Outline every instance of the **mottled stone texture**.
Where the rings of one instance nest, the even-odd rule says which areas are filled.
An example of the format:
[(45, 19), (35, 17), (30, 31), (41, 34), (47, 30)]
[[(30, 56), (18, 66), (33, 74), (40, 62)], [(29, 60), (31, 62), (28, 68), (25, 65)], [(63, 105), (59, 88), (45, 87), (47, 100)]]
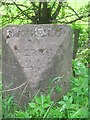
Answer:
[[(57, 100), (61, 99), (62, 95), (66, 93), (70, 88), (70, 83), (69, 79), (71, 74), (71, 70), (72, 50), (72, 32), (69, 26), (65, 25), (37, 25), (31, 25), (27, 24), (29, 25), (22, 25), (8, 26), (4, 28), (3, 27), (2, 40), (2, 71), (3, 89), (11, 89), (11, 91), (6, 91), (8, 92), (3, 93), (3, 96), (7, 95), (7, 93), (13, 94), (15, 97), (15, 99), (23, 105), (32, 99), (37, 93), (39, 90), (39, 93), (47, 93), (48, 88), (49, 86), (53, 89), (51, 93), (51, 96), (52, 100)], [(60, 77), (60, 79), (54, 81), (52, 80), (56, 77)], [(61, 91), (57, 91), (58, 86), (60, 86), (62, 90)]]

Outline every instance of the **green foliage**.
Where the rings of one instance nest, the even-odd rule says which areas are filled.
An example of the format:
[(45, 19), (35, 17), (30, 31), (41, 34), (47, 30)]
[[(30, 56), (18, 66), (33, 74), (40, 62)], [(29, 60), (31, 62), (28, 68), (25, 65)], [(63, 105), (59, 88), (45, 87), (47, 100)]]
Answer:
[[(2, 5), (0, 9), (1, 13), (1, 16), (0, 21), (1, 25), (0, 26), (2, 27), (9, 24), (30, 24), (39, 19), (40, 17), (44, 19), (44, 16), (47, 23), (47, 24), (50, 23), (67, 23), (73, 20), (78, 19), (75, 22), (79, 20), (82, 20), (80, 19), (83, 18), (84, 18), (85, 21), (88, 17), (89, 4), (86, 4), (86, 1), (83, 2), (83, 6), (81, 6), (81, 3), (77, 4), (78, 6), (78, 8), (73, 8), (74, 2), (72, 2), (71, 1), (72, 5), (69, 5), (70, 2), (68, 2), (70, 0), (67, 0), (67, 2), (64, 2), (63, 3), (61, 7), (60, 8), (60, 3), (58, 8), (58, 2), (48, 2), (47, 9), (48, 12), (45, 12), (45, 9), (42, 10), (43, 6), (46, 6), (42, 3), (40, 3), (44, 5), (40, 5), (39, 2), (35, 2), (32, 4), (29, 0), (25, 1), (27, 0), (21, 0), (19, 1), (15, 1), (15, 3), (11, 1), (1, 1), (0, 4)], [(47, 14), (48, 14), (50, 13), (50, 16), (47, 16), (50, 17), (50, 21), (47, 21), (48, 18), (46, 19)], [(36, 21), (35, 23), (37, 24)], [(83, 16), (82, 18), (81, 16)], [(81, 17), (81, 18), (80, 18), (78, 17)], [(41, 11), (38, 11), (39, 10)], [(49, 11), (50, 9), (50, 12)]]
[(15, 116), (15, 112), (18, 108), (17, 104), (13, 101), (14, 97), (9, 95), (7, 97), (2, 99), (2, 110), (3, 118), (14, 118)]
[[(73, 65), (73, 70), (77, 76), (81, 76), (81, 77), (84, 76), (84, 77), (87, 76), (87, 73), (88, 73), (88, 69), (85, 67), (84, 63), (79, 62), (77, 60), (74, 60), (72, 61), (72, 65)], [(84, 76), (84, 75), (86, 75)]]
[[(89, 59), (90, 54), (89, 56), (90, 52), (90, 49), (86, 48), (87, 49), (79, 50), (78, 49), (77, 58), (75, 58), (83, 63), (85, 63), (87, 65), (89, 62), (90, 64), (90, 57)], [(82, 56), (83, 56), (83, 57), (82, 58)]]
[(28, 110), (30, 114), (31, 112), (32, 117), (45, 117), (47, 113), (49, 108), (50, 108), (53, 103), (51, 100), (49, 95), (44, 96), (46, 95), (42, 95), (39, 97), (35, 97), (35, 101), (30, 103), (29, 104)]
[(40, 117), (38, 118), (42, 117), (40, 118), (45, 118), (47, 115), (49, 111), (49, 110), (53, 104), (55, 102), (51, 101), (50, 96), (51, 95), (42, 95), (39, 97), (36, 96), (34, 99), (35, 100), (29, 103), (27, 108), (25, 112), (23, 111), (16, 111), (16, 117), (21, 118), (35, 118), (33, 117), (37, 118)]
[[(77, 74), (79, 75), (76, 77), (72, 77), (71, 79), (72, 87), (71, 91), (64, 96), (63, 95), (63, 99), (57, 103), (60, 105), (60, 106), (52, 108), (49, 114), (50, 116), (48, 117), (53, 117), (68, 118), (88, 118), (88, 74), (87, 70), (88, 71), (86, 67), (84, 66), (85, 65), (79, 62), (73, 61), (73, 64), (76, 75)], [(55, 115), (54, 113), (55, 111)]]
[[(62, 89), (60, 85), (57, 84), (61, 81), (62, 81), (63, 76), (61, 77), (56, 77), (52, 80), (50, 81), (50, 85), (48, 87), (48, 93), (50, 93), (50, 95), (53, 91), (54, 90), (58, 93), (62, 92)], [(54, 83), (54, 87), (53, 85)], [(52, 86), (53, 86), (53, 87), (52, 88)]]
[(82, 52), (80, 51), (84, 48), (82, 47), (87, 47), (88, 41), (89, 40), (88, 35), (88, 31), (89, 33), (88, 28), (84, 27), (87, 26), (80, 23), (74, 23), (71, 25), (74, 31), (76, 28), (76, 30), (79, 29), (80, 30), (79, 39), (78, 48), (79, 46), (80, 52)]
[[(74, 73), (78, 76), (74, 77), (72, 75), (71, 80), (71, 90), (67, 94), (63, 96), (62, 100), (58, 101), (60, 102), (55, 102), (51, 100), (50, 95), (51, 94), (36, 96), (34, 97), (33, 101), (31, 101), (25, 109), (26, 110), (24, 110), (20, 108), (17, 109), (17, 107), (15, 103), (13, 101), (13, 97), (8, 96), (4, 101), (3, 99), (3, 113), (5, 118), (14, 118), (12, 117), (19, 118), (88, 118), (88, 74), (87, 69), (83, 63), (77, 61), (73, 61), (73, 70), (76, 72)], [(53, 81), (57, 80), (58, 76), (56, 79), (52, 80)], [(14, 112), (13, 110), (14, 107)]]
[(88, 25), (84, 25), (80, 23), (74, 23), (71, 25), (74, 31), (76, 28), (76, 30), (79, 29), (80, 30), (78, 43), (78, 47), (76, 59), (77, 60), (85, 64), (85, 65), (89, 64), (87, 63), (90, 62), (89, 55), (90, 57), (89, 53), (90, 55), (89, 42), (89, 31), (88, 27), (85, 27)]

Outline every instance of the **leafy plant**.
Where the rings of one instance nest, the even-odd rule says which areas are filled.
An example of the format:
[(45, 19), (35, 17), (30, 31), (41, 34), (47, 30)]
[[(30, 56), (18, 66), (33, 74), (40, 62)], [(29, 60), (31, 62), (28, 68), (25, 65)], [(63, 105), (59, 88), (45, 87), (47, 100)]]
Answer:
[[(63, 96), (62, 100), (61, 100), (57, 102), (52, 101), (50, 97), (50, 93), (49, 93), (46, 95), (43, 94), (39, 96), (35, 96), (33, 100), (29, 103), (28, 104), (28, 105), (24, 110), (20, 108), (19, 109), (13, 100), (13, 97), (9, 96), (5, 99), (3, 101), (3, 112), (4, 118), (88, 118), (88, 74), (87, 69), (84, 64), (75, 60), (74, 62), (73, 60), (73, 68), (78, 76), (74, 77), (72, 75), (71, 80), (71, 90), (67, 94)], [(51, 81), (55, 82), (60, 79), (57, 77), (57, 78)], [(60, 92), (59, 90), (58, 92)]]
[(3, 118), (14, 118), (15, 116), (15, 112), (18, 108), (17, 104), (13, 101), (14, 97), (9, 95), (7, 97), (2, 99), (2, 114)]
[(73, 70), (77, 76), (83, 76), (83, 78), (85, 74), (85, 76), (89, 75), (86, 73), (88, 73), (88, 69), (85, 67), (84, 63), (80, 63), (82, 62), (76, 60), (72, 60)]
[(45, 118), (47, 115), (51, 106), (53, 105), (53, 101), (51, 101), (50, 96), (51, 95), (48, 95), (44, 96), (46, 95), (42, 95), (39, 97), (36, 96), (34, 99), (34, 101), (30, 102), (27, 109), (26, 108), (26, 112), (24, 113), (21, 111), (16, 111), (16, 117), (26, 117), (29, 118), (27, 117), (31, 118), (34, 117), (32, 118), (37, 117)]

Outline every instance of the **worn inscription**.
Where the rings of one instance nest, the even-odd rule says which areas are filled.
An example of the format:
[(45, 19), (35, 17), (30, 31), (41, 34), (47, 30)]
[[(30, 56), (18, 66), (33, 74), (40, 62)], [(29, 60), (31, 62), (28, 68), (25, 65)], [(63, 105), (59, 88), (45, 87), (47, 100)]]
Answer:
[(62, 32), (63, 27), (62, 29), (59, 25), (59, 27), (57, 26), (54, 27), (45, 29), (46, 28), (40, 27), (41, 28), (36, 27), (32, 29), (27, 28), (22, 30), (18, 28), (14, 27), (11, 29), (9, 30), (8, 28), (6, 35), (7, 38), (14, 37), (25, 37), (27, 35), (29, 37), (33, 36), (34, 37), (47, 37), (45, 36), (52, 37), (56, 37), (54, 36), (59, 37), (60, 37)]

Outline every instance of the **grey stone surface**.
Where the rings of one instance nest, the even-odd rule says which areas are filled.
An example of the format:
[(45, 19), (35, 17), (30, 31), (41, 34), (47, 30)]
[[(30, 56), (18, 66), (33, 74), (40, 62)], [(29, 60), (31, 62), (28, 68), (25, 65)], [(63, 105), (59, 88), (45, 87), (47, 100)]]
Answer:
[[(26, 24), (28, 25), (17, 25), (13, 26), (13, 25), (3, 28), (2, 39), (2, 71), (3, 89), (11, 89), (11, 91), (5, 92), (4, 96), (8, 93), (12, 94), (16, 97), (14, 98), (23, 105), (29, 101), (36, 95), (38, 90), (40, 90), (39, 94), (40, 93), (47, 93), (47, 90), (49, 85), (53, 88), (57, 86), (58, 85), (62, 88), (62, 92), (57, 92), (56, 89), (53, 89), (51, 96), (52, 99), (55, 100), (61, 99), (63, 94), (65, 94), (70, 88), (70, 83), (69, 79), (71, 74), (71, 70), (72, 50), (72, 31), (70, 27), (66, 25), (32, 25)], [(51, 82), (55, 77), (60, 77), (61, 79), (57, 81)]]

